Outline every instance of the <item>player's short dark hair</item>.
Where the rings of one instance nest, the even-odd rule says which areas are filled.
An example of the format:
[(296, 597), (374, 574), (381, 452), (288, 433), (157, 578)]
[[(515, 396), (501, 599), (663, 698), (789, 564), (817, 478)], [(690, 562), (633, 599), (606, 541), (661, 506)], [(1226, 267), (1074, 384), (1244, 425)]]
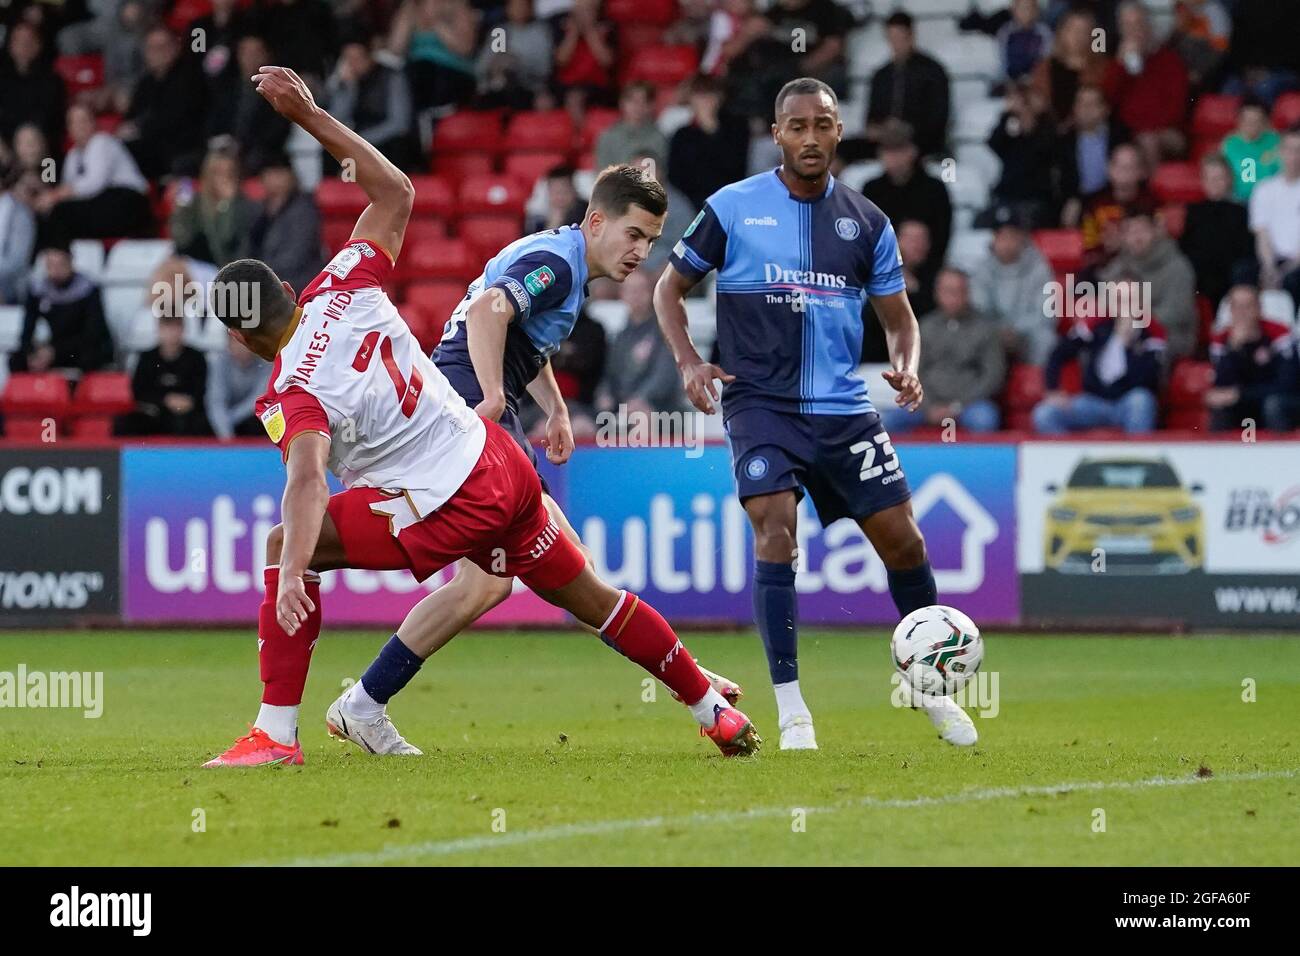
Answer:
[(783, 85), (776, 97), (774, 109), (775, 115), (779, 116), (782, 111), (785, 102), (790, 96), (824, 94), (830, 98), (833, 108), (838, 109), (838, 99), (833, 89), (823, 81), (812, 77), (802, 77), (789, 81)]
[(260, 328), (277, 329), (292, 316), (296, 304), (285, 291), (278, 276), (265, 262), (255, 259), (238, 259), (221, 268), (214, 279), (208, 306), (210, 313), (230, 329), (253, 330)]
[(900, 9), (892, 13), (885, 21), (885, 27), (900, 27), (912, 32), (914, 31), (914, 20), (912, 16), (905, 11)]
[(645, 173), (641, 167), (626, 164), (607, 166), (598, 176), (592, 189), (589, 204), (614, 218), (622, 217), (630, 206), (635, 205), (655, 216), (665, 215), (667, 208), (667, 195), (663, 186)]

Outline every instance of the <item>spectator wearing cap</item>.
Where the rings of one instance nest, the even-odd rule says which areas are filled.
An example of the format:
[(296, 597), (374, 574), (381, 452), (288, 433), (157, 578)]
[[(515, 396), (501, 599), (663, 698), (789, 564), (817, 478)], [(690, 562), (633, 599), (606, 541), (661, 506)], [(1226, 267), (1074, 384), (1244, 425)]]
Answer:
[(75, 103), (68, 111), (67, 123), (73, 146), (65, 157), (61, 184), (40, 194), (36, 201), (36, 210), (43, 215), (43, 233), (56, 243), (65, 244), (77, 238), (103, 238), (138, 234), (153, 221), (148, 196), (148, 184), (128, 149), (112, 135), (98, 130), (89, 107)]
[(1206, 154), (1200, 164), (1202, 186), (1206, 198), (1188, 205), (1184, 229), (1179, 241), (1180, 247), (1194, 269), (1198, 291), (1206, 296), (1215, 309), (1233, 283), (1253, 280), (1259, 271), (1246, 207), (1232, 198), (1233, 173), (1222, 155)]
[(1124, 219), (1121, 228), (1121, 247), (1119, 253), (1098, 273), (1101, 279), (1108, 282), (1137, 281), (1149, 292), (1150, 309), (1165, 330), (1168, 361), (1190, 356), (1197, 346), (1198, 312), (1195, 300), (1195, 274), (1191, 265), (1151, 211), (1137, 209)]
[(1054, 279), (1051, 269), (1032, 241), (1024, 219), (1012, 206), (1001, 206), (993, 212), (994, 230), (988, 252), (971, 270), (971, 296), (974, 307), (996, 323), (1004, 348), (1019, 361), (1039, 366), (1044, 365), (1056, 343), (1055, 321), (1044, 310), (1046, 288)]
[[(1078, 207), (1081, 211), (1078, 225), (1082, 231), (1085, 269), (1094, 269), (1104, 264), (1120, 250), (1119, 224), (1132, 209), (1155, 209), (1155, 200), (1146, 184), (1146, 169), (1142, 153), (1132, 144), (1121, 144), (1112, 150), (1107, 167), (1109, 180), (1102, 190), (1084, 197)], [(1062, 223), (1068, 227), (1076, 225), (1069, 217), (1071, 209), (1066, 208)]]
[(201, 161), (206, 103), (206, 84), (198, 64), (190, 57), (182, 54), (180, 40), (166, 26), (156, 25), (149, 30), (144, 41), (145, 72), (134, 88), (124, 121), (117, 129), (117, 134), (127, 145), (144, 176), (154, 178), (173, 174), (188, 175), (193, 173)]
[(540, 214), (530, 214), (525, 223), (525, 234), (556, 228), (565, 225), (579, 223), (584, 218), (587, 204), (578, 194), (574, 181), (575, 171), (572, 166), (563, 165), (552, 168), (546, 175), (545, 185), (546, 205), (545, 212)]
[(249, 230), (248, 256), (266, 262), (279, 277), (300, 293), (323, 268), (320, 212), (313, 197), (301, 190), (297, 177), (286, 156), (281, 154), (268, 160), (259, 175), (264, 197)]
[(1223, 142), (1221, 150), (1234, 175), (1234, 195), (1240, 202), (1248, 202), (1256, 184), (1276, 174), (1281, 166), (1280, 154), (1281, 137), (1272, 127), (1267, 110), (1259, 100), (1247, 100), (1239, 107), (1237, 127)]
[(49, 143), (62, 142), (65, 104), (64, 85), (45, 53), (42, 38), (37, 28), (29, 23), (21, 20), (13, 23), (8, 32), (4, 53), (0, 58), (0, 138), (9, 143), (18, 127), (26, 123), (32, 123), (39, 127)]
[(208, 367), (203, 353), (183, 343), (184, 317), (169, 309), (158, 320), (158, 346), (140, 354), (132, 379), (132, 389), (137, 408), (120, 420), (118, 432), (127, 435), (162, 435), (188, 437), (212, 436), (212, 430), (205, 411)]
[(1067, 218), (1077, 222), (1079, 214), (1079, 198), (1096, 192), (1106, 187), (1108, 158), (1115, 147), (1131, 141), (1131, 134), (1119, 121), (1113, 118), (1103, 92), (1096, 86), (1081, 86), (1076, 94), (1069, 124), (1064, 129), (1058, 143), (1058, 154), (1054, 163), (1059, 172), (1060, 193), (1072, 210)]
[(1255, 235), (1261, 287), (1268, 289), (1283, 288), (1290, 293), (1294, 302), (1300, 302), (1300, 130), (1290, 130), (1283, 138), (1281, 146), (1282, 169), (1278, 174), (1258, 184), (1252, 193), (1249, 205), (1250, 226)]
[(1077, 92), (1081, 87), (1100, 85), (1105, 72), (1105, 59), (1094, 47), (1093, 34), (1096, 24), (1092, 14), (1086, 10), (1072, 9), (1058, 19), (1051, 54), (1037, 65), (1033, 73), (1033, 83), (1047, 98), (1057, 122), (1064, 122), (1070, 117)]
[(1005, 381), (1006, 364), (997, 324), (971, 306), (968, 277), (960, 269), (946, 267), (938, 273), (935, 290), (937, 308), (920, 319), (921, 354), (919, 376), (925, 384), (925, 398), (919, 409), (914, 412), (895, 406), (884, 409), (882, 419), (888, 432), (905, 432), (921, 424), (941, 425), (951, 418), (959, 427), (975, 432), (995, 431), (1000, 425), (1000, 415), (995, 400)]
[[(1047, 394), (1031, 413), (1036, 433), (1053, 435), (1095, 428), (1117, 427), (1128, 433), (1150, 432), (1156, 425), (1158, 391), (1164, 345), (1162, 331), (1155, 321), (1138, 326), (1130, 309), (1117, 316), (1079, 320), (1058, 342), (1049, 359), (1044, 375)], [(1083, 363), (1083, 392), (1073, 395), (1060, 390), (1062, 367), (1075, 359)]]
[(553, 54), (552, 32), (547, 24), (534, 19), (532, 0), (505, 0), (505, 22), (499, 26), (505, 32), (499, 41), (493, 30), (485, 38), (476, 62), (479, 102), (483, 106), (506, 106), (521, 109), (530, 109), (535, 98), (546, 90), (551, 73)]
[(186, 202), (178, 203), (171, 216), (170, 231), (177, 254), (215, 265), (219, 267), (248, 255), (251, 229), (257, 214), (257, 207), (243, 192), (238, 162), (230, 152), (214, 150), (204, 159), (197, 189)]
[(1287, 353), (1292, 345), (1290, 331), (1286, 326), (1262, 319), (1258, 289), (1242, 284), (1233, 287), (1228, 294), (1230, 325), (1214, 336), (1210, 344), (1210, 355), (1214, 370), (1214, 384), (1204, 395), (1205, 404), (1210, 410), (1210, 430), (1225, 431), (1241, 428), (1246, 419), (1254, 420), (1270, 430), (1288, 430), (1289, 425), (1277, 402), (1268, 401), (1279, 392), (1279, 374)]
[(1040, 62), (1049, 54), (1054, 40), (1052, 32), (1042, 21), (1039, 0), (1013, 0), (1010, 10), (1010, 19), (998, 30), (995, 38), (998, 44), (1004, 78), (1015, 81), (1028, 76)]
[(1119, 7), (1118, 24), (1120, 40), (1115, 58), (1108, 67), (1102, 84), (1118, 118), (1129, 128), (1151, 164), (1181, 155), (1187, 145), (1182, 129), (1186, 121), (1190, 82), (1186, 68), (1177, 53), (1170, 46), (1158, 44), (1148, 12), (1140, 0), (1127, 0)]
[(359, 40), (350, 40), (344, 44), (334, 70), (327, 83), (328, 111), (338, 120), (356, 132), (400, 168), (411, 168), (416, 154), (412, 140), (413, 113), (410, 90), (405, 78), (400, 72), (376, 61), (366, 43)]
[(1012, 82), (1007, 86), (1006, 107), (990, 137), (989, 146), (1002, 162), (1002, 173), (993, 190), (994, 202), (1016, 204), (1034, 228), (1044, 228), (1054, 224), (1058, 216), (1057, 177), (1054, 165), (1059, 149), (1056, 130), (1047, 111), (1047, 103), (1029, 82)]
[(668, 151), (668, 181), (685, 195), (695, 210), (702, 208), (705, 200), (723, 186), (744, 178), (746, 173), (746, 158), (749, 142), (748, 125), (743, 119), (722, 111), (723, 93), (721, 83), (711, 78), (701, 76), (692, 81), (689, 96), (692, 120), (673, 134)]
[(265, 392), (271, 365), (252, 353), (240, 340), (230, 336), (227, 340), (227, 349), (210, 354), (205, 403), (207, 417), (216, 436), (222, 439), (237, 437), (256, 437), (263, 434), (263, 426), (254, 411), (255, 401)]
[(595, 148), (595, 167), (600, 170), (610, 165), (629, 162), (634, 155), (648, 155), (659, 164), (665, 163), (668, 153), (668, 142), (656, 124), (654, 113), (654, 88), (647, 82), (633, 82), (625, 87), (619, 99), (620, 119), (600, 133)]
[(85, 276), (74, 271), (70, 254), (65, 246), (51, 245), (41, 251), (45, 274), (28, 288), (23, 325), (18, 349), (10, 357), (10, 369), (15, 372), (42, 372), (56, 369), (83, 372), (94, 371), (109, 363), (113, 356), (113, 344), (104, 315), (99, 287)]
[(903, 121), (891, 120), (882, 125), (879, 135), (879, 156), (884, 168), (882, 175), (865, 183), (863, 194), (882, 209), (891, 220), (916, 219), (926, 224), (930, 231), (932, 251), (931, 260), (936, 266), (944, 261), (952, 227), (952, 206), (948, 191), (943, 182), (927, 173), (921, 165), (919, 152), (913, 140), (911, 129)]
[(877, 70), (871, 79), (866, 132), (866, 139), (878, 144), (886, 134), (886, 120), (899, 120), (908, 123), (921, 156), (945, 152), (950, 108), (950, 87), (948, 74), (936, 60), (916, 49), (913, 18), (908, 14), (899, 10), (885, 20), (886, 35), (891, 51), (891, 60)]

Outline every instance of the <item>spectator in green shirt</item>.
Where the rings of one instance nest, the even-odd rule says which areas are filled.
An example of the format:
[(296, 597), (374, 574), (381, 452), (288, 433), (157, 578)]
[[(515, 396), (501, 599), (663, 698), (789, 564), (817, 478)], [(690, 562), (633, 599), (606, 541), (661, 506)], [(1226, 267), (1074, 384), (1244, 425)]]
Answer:
[(1234, 177), (1234, 195), (1241, 202), (1247, 202), (1255, 184), (1277, 173), (1280, 168), (1280, 136), (1271, 126), (1266, 108), (1257, 101), (1246, 100), (1239, 110), (1237, 130), (1224, 140), (1221, 151), (1232, 168)]

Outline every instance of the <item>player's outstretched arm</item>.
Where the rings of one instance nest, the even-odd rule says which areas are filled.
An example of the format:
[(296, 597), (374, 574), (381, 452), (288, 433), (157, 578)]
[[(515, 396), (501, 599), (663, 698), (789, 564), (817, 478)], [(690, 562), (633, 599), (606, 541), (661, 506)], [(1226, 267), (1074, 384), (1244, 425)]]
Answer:
[(356, 180), (371, 202), (360, 216), (352, 234), (354, 238), (365, 238), (381, 246), (395, 259), (400, 252), (414, 199), (414, 190), (409, 178), (368, 142), (334, 118), (316, 104), (309, 88), (293, 70), (277, 66), (263, 66), (251, 79), (260, 94), (283, 116), (305, 129), (345, 168), (354, 165)]
[(286, 459), (287, 479), (282, 501), (282, 521), (284, 532), (280, 561), (279, 589), (276, 606), (277, 618), (286, 633), (293, 634), (315, 608), (306, 592), (303, 575), (308, 570), (317, 545), (329, 498), (325, 474), (331, 439), (319, 433), (304, 432), (291, 440)]
[(569, 460), (575, 446), (567, 407), (552, 368), (549, 359), (526, 389), (546, 416), (546, 434), (543, 441), (548, 460), (554, 464), (563, 464)]
[(919, 326), (905, 291), (888, 295), (871, 296), (871, 303), (884, 329), (892, 368), (882, 375), (897, 393), (895, 402), (912, 412), (918, 408), (923, 398), (923, 390), (918, 375), (920, 348)]
[(697, 409), (710, 415), (716, 411), (715, 404), (720, 398), (713, 379), (721, 379), (725, 384), (734, 381), (734, 377), (719, 367), (703, 360), (691, 339), (684, 299), (686, 295), (698, 280), (689, 278), (670, 266), (664, 269), (654, 289), (654, 305), (660, 329), (672, 351), (688, 398)]

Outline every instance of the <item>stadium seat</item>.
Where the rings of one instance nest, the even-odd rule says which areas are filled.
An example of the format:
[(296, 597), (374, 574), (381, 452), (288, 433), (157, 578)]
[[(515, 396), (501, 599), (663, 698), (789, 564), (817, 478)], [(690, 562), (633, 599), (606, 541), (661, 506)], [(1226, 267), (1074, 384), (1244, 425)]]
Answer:
[(411, 283), (406, 287), (404, 308), (412, 303), (423, 309), (428, 313), (439, 318), (444, 324), (465, 297), (467, 284), (459, 281), (449, 280), (418, 280)]
[(1039, 250), (1048, 261), (1054, 272), (1069, 272), (1076, 271), (1082, 266), (1084, 251), (1082, 231), (1070, 229), (1052, 229), (1050, 230), (1038, 230), (1033, 233), (1033, 239)]
[(1185, 228), (1187, 212), (1187, 206), (1181, 203), (1174, 203), (1163, 206), (1160, 210), (1160, 215), (1166, 231), (1170, 237), (1176, 240), (1182, 236)]
[(663, 27), (671, 23), (677, 14), (677, 0), (607, 0), (603, 9), (604, 18), (616, 23), (623, 24), (629, 23), (650, 24)]
[(439, 343), (445, 323), (445, 318), (440, 319), (434, 312), (419, 302), (407, 301), (401, 308), (401, 315), (419, 342), (422, 350), (427, 354)]
[(326, 256), (330, 258), (344, 246), (350, 238), (355, 226), (355, 217), (325, 219), (322, 223), (322, 239), (325, 249)]
[(414, 215), (434, 216), (449, 219), (454, 217), (456, 209), (455, 194), (451, 181), (443, 177), (431, 175), (412, 175), (410, 178), (415, 191), (413, 210)]
[(656, 86), (674, 86), (698, 71), (699, 55), (695, 47), (688, 45), (658, 45), (644, 48), (634, 53), (628, 61), (624, 74), (624, 82), (646, 81)]
[(1062, 366), (1059, 384), (1060, 390), (1070, 394), (1079, 394), (1082, 390), (1082, 368), (1077, 360), (1072, 360)]
[(1276, 130), (1286, 130), (1300, 122), (1300, 92), (1283, 93), (1275, 102), (1271, 115), (1272, 124)]
[(5, 417), (5, 433), (8, 438), (18, 440), (40, 440), (48, 419), (53, 419), (57, 426), (69, 411), (70, 402), (68, 381), (61, 374), (50, 372), (38, 373), (16, 373), (10, 376), (0, 399), (0, 411)]
[(408, 224), (405, 236), (405, 243), (410, 243), (422, 240), (438, 240), (445, 239), (448, 234), (448, 223), (444, 218), (426, 217), (412, 218)]
[(619, 23), (617, 27), (617, 40), (619, 55), (625, 61), (631, 58), (639, 50), (651, 47), (662, 45), (664, 33), (664, 27), (655, 24), (641, 23)]
[(130, 377), (122, 372), (91, 372), (83, 376), (74, 393), (71, 412), (73, 434), (79, 438), (106, 438), (112, 435), (114, 417), (133, 410), (135, 403)]
[(397, 270), (400, 278), (407, 281), (429, 279), (455, 280), (468, 285), (480, 272), (483, 264), (475, 256), (469, 243), (462, 239), (451, 239), (423, 240), (405, 246), (398, 262)]
[(68, 98), (73, 99), (83, 92), (96, 90), (102, 87), (104, 78), (104, 62), (102, 54), (83, 54), (81, 55), (59, 55), (54, 62), (55, 70), (64, 82)]
[(567, 161), (566, 155), (558, 152), (525, 152), (527, 153), (509, 154), (505, 160), (505, 174), (514, 177), (522, 184), (531, 188), (552, 169), (564, 165)]
[(158, 239), (124, 239), (114, 244), (107, 254), (104, 269), (104, 284), (109, 285), (145, 285), (156, 270), (174, 251), (171, 241)]
[(460, 185), (459, 206), (462, 216), (481, 213), (522, 215), (531, 190), (526, 188), (517, 180), (512, 177), (503, 175), (477, 175), (468, 177)]
[(1204, 199), (1204, 194), (1201, 186), (1199, 169), (1195, 163), (1187, 162), (1169, 162), (1160, 164), (1151, 180), (1151, 188), (1157, 199), (1162, 203), (1192, 203)]
[(1192, 135), (1198, 139), (1219, 142), (1233, 130), (1237, 123), (1237, 114), (1241, 104), (1241, 97), (1221, 94), (1203, 94), (1197, 101), (1192, 117)]
[(25, 307), (21, 305), (0, 305), (0, 355), (18, 350), (21, 340), (21, 332), (25, 317)]
[(587, 110), (584, 116), (580, 139), (581, 150), (588, 150), (592, 149), (600, 135), (606, 129), (619, 121), (620, 115), (617, 109), (599, 107), (592, 107)]
[(484, 263), (494, 256), (505, 246), (522, 236), (522, 224), (519, 216), (482, 214), (461, 218), (459, 225), (459, 235), (468, 242), (476, 257)]
[(95, 239), (80, 239), (71, 241), (70, 248), (72, 264), (75, 271), (98, 283), (102, 281), (105, 262), (105, 250), (102, 242)]
[(1043, 372), (1041, 367), (1017, 362), (1009, 368), (1002, 396), (1003, 423), (1005, 428), (1011, 430), (1032, 430), (1032, 410), (1044, 395)]
[(1166, 411), (1165, 424), (1167, 428), (1201, 430), (1208, 429), (1209, 412), (1204, 403), (1204, 394), (1214, 384), (1214, 368), (1209, 362), (1186, 359), (1181, 359), (1175, 363), (1170, 375), (1165, 400)]
[(369, 204), (369, 200), (360, 186), (354, 182), (347, 182), (335, 177), (329, 177), (321, 180), (316, 189), (315, 196), (322, 218), (350, 218), (354, 222)]
[(480, 111), (462, 110), (445, 117), (437, 123), (433, 133), (433, 150), (435, 154), (442, 154), (462, 152), (493, 154), (501, 150), (502, 142), (502, 130), (501, 113), (497, 111)]
[(558, 152), (566, 155), (573, 151), (576, 144), (576, 136), (572, 118), (568, 112), (562, 109), (519, 112), (514, 115), (507, 125), (505, 136), (509, 154), (524, 152)]
[(447, 154), (435, 153), (433, 160), (433, 172), (455, 186), (459, 185), (465, 179), (474, 175), (488, 175), (494, 172), (495, 159), (491, 154), (483, 152), (463, 152)]

